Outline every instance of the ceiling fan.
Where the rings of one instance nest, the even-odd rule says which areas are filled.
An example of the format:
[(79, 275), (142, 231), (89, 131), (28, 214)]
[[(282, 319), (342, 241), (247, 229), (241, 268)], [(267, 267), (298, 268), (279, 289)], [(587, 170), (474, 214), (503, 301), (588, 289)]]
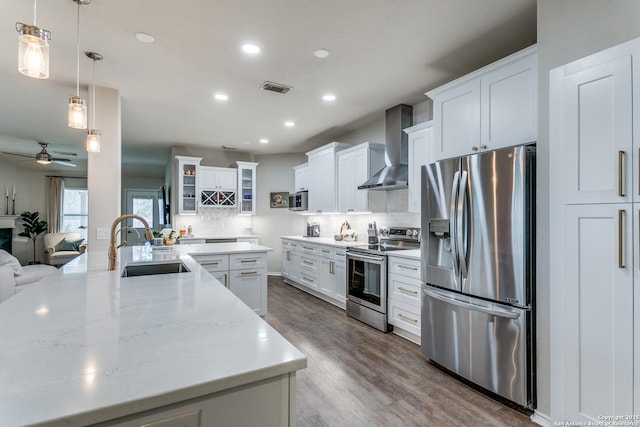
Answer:
[[(70, 167), (75, 167), (78, 165), (74, 163), (70, 159), (60, 158), (54, 158), (47, 152), (46, 148), (48, 145), (48, 143), (38, 142), (43, 149), (35, 155), (36, 163), (46, 165), (54, 163)], [(32, 158), (35, 156), (16, 153), (2, 152), (5, 154), (14, 155), (23, 157)], [(70, 153), (64, 153), (74, 155), (76, 154)]]

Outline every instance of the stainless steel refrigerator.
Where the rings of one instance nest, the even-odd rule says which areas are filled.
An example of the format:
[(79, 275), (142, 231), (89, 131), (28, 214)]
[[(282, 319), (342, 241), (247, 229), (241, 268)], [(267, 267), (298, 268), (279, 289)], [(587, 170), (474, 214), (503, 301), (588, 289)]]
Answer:
[(422, 242), (421, 246), (422, 310), (422, 325), (421, 350), (427, 358), (450, 371), (496, 394), (525, 407), (535, 408), (534, 354), (535, 208), (535, 146), (519, 146), (441, 161), (422, 167)]

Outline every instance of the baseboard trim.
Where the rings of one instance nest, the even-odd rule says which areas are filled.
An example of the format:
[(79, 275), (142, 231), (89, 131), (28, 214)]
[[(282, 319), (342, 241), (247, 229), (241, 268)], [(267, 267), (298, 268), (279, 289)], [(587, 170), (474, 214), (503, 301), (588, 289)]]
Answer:
[(530, 417), (531, 421), (539, 425), (546, 427), (550, 427), (551, 426), (551, 422), (550, 417), (537, 411), (535, 411)]

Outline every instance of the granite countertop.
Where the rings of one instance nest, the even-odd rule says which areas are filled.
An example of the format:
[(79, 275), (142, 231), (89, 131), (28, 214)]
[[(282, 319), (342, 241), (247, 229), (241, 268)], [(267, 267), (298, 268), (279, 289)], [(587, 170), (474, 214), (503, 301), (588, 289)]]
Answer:
[(337, 241), (333, 238), (321, 237), (315, 237), (293, 236), (281, 236), (282, 239), (286, 239), (318, 244), (343, 248), (346, 248), (358, 245), (366, 244), (366, 240), (364, 243), (360, 241)]
[[(119, 269), (106, 272), (107, 252), (90, 252), (78, 258), (55, 274), (29, 287), (0, 305), (0, 426), (41, 424), (46, 425), (85, 425), (154, 408), (305, 368), (307, 359), (294, 347), (192, 259), (188, 253), (254, 252), (271, 250), (266, 247), (244, 243), (178, 245), (169, 252), (154, 251), (149, 247), (121, 248)], [(120, 272), (127, 263), (154, 262), (177, 258), (185, 263), (191, 271), (187, 273), (122, 278)]]

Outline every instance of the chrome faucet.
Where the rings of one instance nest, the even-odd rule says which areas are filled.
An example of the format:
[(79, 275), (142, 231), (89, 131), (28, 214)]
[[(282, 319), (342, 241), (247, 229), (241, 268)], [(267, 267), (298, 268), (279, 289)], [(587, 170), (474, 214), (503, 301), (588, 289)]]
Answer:
[(120, 216), (116, 218), (112, 224), (111, 229), (110, 238), (110, 242), (108, 254), (109, 259), (108, 270), (115, 270), (117, 262), (117, 248), (123, 245), (116, 246), (116, 228), (118, 224), (127, 219), (137, 219), (141, 221), (144, 225), (145, 229), (145, 236), (147, 240), (153, 240), (153, 235), (147, 221), (143, 218), (137, 215), (133, 214), (126, 214)]

